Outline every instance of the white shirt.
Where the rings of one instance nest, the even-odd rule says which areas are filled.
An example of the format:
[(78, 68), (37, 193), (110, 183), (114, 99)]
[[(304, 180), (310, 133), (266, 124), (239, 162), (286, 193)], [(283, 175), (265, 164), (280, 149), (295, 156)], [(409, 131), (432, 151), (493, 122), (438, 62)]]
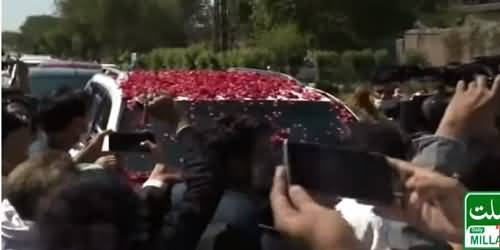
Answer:
[(408, 249), (413, 246), (424, 245), (428, 244), (427, 241), (411, 237), (407, 234), (405, 234), (403, 229), (408, 226), (406, 223), (386, 219), (376, 215), (373, 211), (373, 206), (365, 205), (358, 203), (356, 200), (344, 198), (336, 205), (336, 210), (340, 212), (344, 218), (352, 227), (358, 240), (360, 240), (366, 249), (375, 250)]
[(38, 241), (36, 230), (34, 226), (34, 222), (32, 221), (23, 220), (19, 215), (14, 207), (10, 203), (8, 200), (4, 199), (1, 204), (0, 220), (2, 229), (1, 232), (1, 250), (32, 250), (37, 249)]

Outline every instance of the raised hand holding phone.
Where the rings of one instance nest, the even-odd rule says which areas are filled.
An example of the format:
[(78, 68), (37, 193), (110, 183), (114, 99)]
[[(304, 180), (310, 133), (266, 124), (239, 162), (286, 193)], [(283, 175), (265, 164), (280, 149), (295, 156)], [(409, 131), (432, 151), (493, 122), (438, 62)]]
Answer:
[(449, 104), (446, 112), (436, 133), (441, 136), (461, 139), (471, 137), (488, 141), (493, 137), (498, 136), (499, 132), (495, 125), (495, 121), (499, 114), (500, 110), (500, 74), (495, 79), (492, 86), (488, 88), (488, 83), (486, 77), (482, 76), (478, 76), (476, 80), (468, 84), (461, 80), (457, 85), (455, 93)]
[(406, 176), (402, 180), (405, 185), (407, 194), (404, 201), (407, 206), (377, 207), (374, 210), (379, 214), (385, 217), (390, 217), (391, 219), (404, 221), (424, 232), (435, 235), (439, 238), (452, 242), (461, 243), (463, 239), (464, 218), (463, 214), (464, 208), (464, 199), (467, 189), (456, 179), (439, 174), (423, 167), (416, 166), (410, 163), (404, 161), (393, 159), (387, 159), (391, 166), (401, 173), (401, 176)]
[(388, 162), (384, 156), (348, 149), (334, 147), (330, 147), (322, 145), (301, 143), (302, 144), (287, 143), (286, 148), (287, 159), (288, 163), (288, 178), (290, 185), (296, 184), (302, 186), (310, 192), (319, 194), (323, 197), (329, 197), (333, 199), (340, 197), (347, 197), (371, 204), (392, 204), (402, 197), (402, 193), (403, 187), (398, 173)]
[(290, 238), (294, 242), (307, 249), (315, 249), (319, 250), (326, 249), (362, 249), (361, 244), (356, 238), (351, 226), (344, 220), (339, 212), (316, 203), (312, 197), (300, 186), (295, 186), (289, 187), (286, 183), (286, 169), (283, 167), (278, 167), (274, 177), (272, 189), (270, 195), (270, 199), (275, 225), (275, 227), (269, 227), (271, 231), (277, 230), (284, 235)]

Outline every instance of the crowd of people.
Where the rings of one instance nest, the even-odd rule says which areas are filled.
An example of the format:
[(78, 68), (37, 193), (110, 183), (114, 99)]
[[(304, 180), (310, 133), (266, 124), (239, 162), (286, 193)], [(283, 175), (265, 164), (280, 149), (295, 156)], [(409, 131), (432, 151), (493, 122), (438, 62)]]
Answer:
[[(303, 187), (288, 183), (286, 167), (269, 165), (270, 137), (278, 130), (272, 123), (255, 117), (228, 115), (216, 121), (216, 126), (204, 131), (188, 121), (183, 110), (169, 97), (159, 95), (147, 102), (147, 114), (159, 121), (174, 134), (180, 148), (183, 161), (181, 169), (168, 166), (164, 149), (160, 142), (145, 141), (143, 145), (148, 147), (155, 162), (149, 178), (140, 188), (129, 186), (118, 157), (111, 152), (102, 152), (103, 140), (113, 131), (105, 131), (91, 137), (88, 133), (89, 98), (84, 91), (61, 89), (34, 107), (29, 98), (21, 95), (4, 98), (2, 105), (2, 249), (81, 250), (165, 249), (174, 250), (217, 249), (300, 249), (323, 250), (346, 249), (461, 249), (464, 236), (464, 197), (467, 191), (499, 191), (500, 137), (498, 119), (500, 115), (500, 76), (491, 84), (482, 76), (472, 83), (459, 82), (448, 104), (428, 116), (438, 120), (432, 132), (410, 136), (389, 119), (394, 97), (403, 98), (398, 91), (359, 89), (355, 95), (357, 106), (353, 108), (362, 121), (353, 126), (349, 141), (368, 151), (386, 155), (388, 163), (398, 172), (404, 187), (403, 199), (394, 205), (366, 204), (354, 199), (342, 198), (327, 206)], [(219, 207), (226, 193), (246, 195), (257, 214), (247, 213), (236, 206)], [(212, 219), (220, 208), (231, 222), (218, 229)], [(182, 182), (187, 187), (177, 202), (173, 202), (174, 186)], [(373, 91), (381, 94), (378, 103), (372, 102)], [(72, 150), (78, 144), (80, 149), (76, 154)], [(439, 119), (433, 116), (441, 112)]]

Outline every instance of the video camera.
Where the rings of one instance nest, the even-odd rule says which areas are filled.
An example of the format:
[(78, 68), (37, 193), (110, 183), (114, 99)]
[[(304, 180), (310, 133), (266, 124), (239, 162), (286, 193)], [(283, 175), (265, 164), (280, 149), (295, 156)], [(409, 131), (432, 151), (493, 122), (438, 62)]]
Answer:
[[(412, 81), (438, 82), (445, 86), (454, 86), (460, 81), (470, 82), (474, 80), (478, 74), (487, 76), (490, 83), (492, 83), (495, 77), (500, 74), (500, 55), (496, 56), (482, 57), (475, 58), (473, 62), (465, 64), (452, 63), (448, 65), (440, 67), (434, 67), (412, 66), (407, 65), (401, 66), (392, 66), (379, 68), (375, 73), (372, 79), (373, 85), (384, 85), (396, 82), (402, 83)], [(399, 114), (394, 118), (398, 120), (403, 130), (409, 133), (418, 133), (423, 131), (432, 132), (436, 129), (448, 103), (448, 97), (441, 95), (414, 96), (411, 100), (400, 102), (399, 109)], [(500, 117), (497, 118), (497, 125), (500, 129)]]
[(389, 66), (378, 68), (375, 72), (372, 78), (372, 83), (377, 84), (385, 84), (393, 82), (398, 82), (403, 83), (411, 80), (420, 81), (440, 82), (450, 86), (454, 86), (461, 80), (468, 82), (473, 81), (477, 75), (485, 75), (492, 81), (494, 77), (500, 73), (500, 55), (495, 56), (481, 57), (476, 57), (473, 62), (465, 64), (453, 63), (440, 67), (429, 67), (413, 65)]

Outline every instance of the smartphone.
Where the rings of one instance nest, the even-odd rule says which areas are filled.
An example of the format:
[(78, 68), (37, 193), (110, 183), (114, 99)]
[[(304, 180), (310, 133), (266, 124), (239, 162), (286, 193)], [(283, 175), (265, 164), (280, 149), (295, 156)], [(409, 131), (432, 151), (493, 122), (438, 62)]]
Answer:
[(130, 152), (147, 153), (151, 151), (146, 145), (142, 145), (142, 142), (146, 141), (150, 141), (155, 143), (156, 141), (154, 134), (146, 131), (147, 132), (125, 133), (113, 133), (109, 135), (109, 150), (113, 152)]
[(288, 180), (290, 184), (297, 184), (302, 186), (309, 191), (322, 195), (333, 197), (347, 197), (371, 204), (394, 204), (398, 198), (402, 197), (403, 186), (397, 170), (390, 166), (384, 156), (345, 148), (336, 147), (313, 144), (304, 144), (286, 143), (284, 152), (287, 158), (285, 162), (288, 172)]
[(286, 177), (286, 185), (289, 186), (292, 184), (299, 184), (297, 183), (293, 183), (291, 178), (290, 175), (290, 158), (288, 148), (288, 139), (287, 139), (283, 141), (283, 149), (281, 153), (283, 160), (283, 166), (285, 167)]

